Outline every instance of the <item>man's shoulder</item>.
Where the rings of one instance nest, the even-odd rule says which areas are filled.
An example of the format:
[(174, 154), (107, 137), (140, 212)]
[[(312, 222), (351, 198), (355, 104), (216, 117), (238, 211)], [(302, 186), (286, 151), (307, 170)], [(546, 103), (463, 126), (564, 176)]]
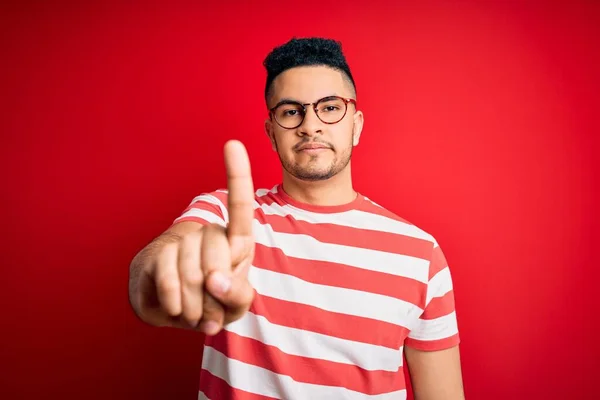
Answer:
[(417, 225), (405, 217), (390, 209), (384, 206), (379, 204), (369, 197), (363, 195), (364, 200), (360, 207), (360, 211), (379, 216), (373, 220), (378, 222), (378, 225), (382, 225), (390, 227), (394, 227), (394, 230), (398, 230), (406, 233), (413, 237), (431, 242), (435, 244), (436, 241), (433, 235), (423, 228)]

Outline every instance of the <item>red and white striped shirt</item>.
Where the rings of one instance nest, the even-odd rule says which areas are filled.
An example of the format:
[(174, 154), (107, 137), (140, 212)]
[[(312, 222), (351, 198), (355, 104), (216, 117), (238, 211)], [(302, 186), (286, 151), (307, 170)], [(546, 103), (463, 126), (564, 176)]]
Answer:
[[(359, 194), (352, 203), (339, 206), (312, 206), (295, 201), (277, 185), (272, 190), (256, 190), (253, 229), (256, 245), (255, 256), (248, 278), (257, 292), (250, 311), (239, 320), (228, 325), (218, 334), (205, 340), (200, 380), (199, 399), (240, 399), (245, 400), (274, 399), (405, 399), (406, 393), (403, 365), (403, 345), (423, 350), (439, 350), (457, 345), (459, 340), (451, 274), (442, 251), (432, 236)], [(228, 221), (226, 189), (197, 196), (175, 223), (186, 220), (226, 225)]]

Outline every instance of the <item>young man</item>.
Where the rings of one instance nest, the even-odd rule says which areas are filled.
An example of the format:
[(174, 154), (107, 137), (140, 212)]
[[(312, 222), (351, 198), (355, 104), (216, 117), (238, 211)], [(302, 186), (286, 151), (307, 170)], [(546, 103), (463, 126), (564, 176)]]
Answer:
[(173, 225), (133, 258), (130, 273), (130, 301), (137, 316), (151, 325), (194, 328), (206, 333), (198, 399), (402, 399), (406, 397), (402, 355), (406, 357), (416, 399), (450, 400), (463, 398), (458, 335), (451, 276), (442, 251), (432, 236), (353, 190), (351, 175), (351, 149), (359, 143), (364, 117), (357, 108), (355, 84), (339, 43), (328, 39), (294, 39), (272, 51), (264, 62), (267, 72), (265, 96), (270, 115), (264, 127), (283, 168), (283, 182), (271, 188), (254, 191), (247, 154), (242, 144), (232, 140), (224, 146), (229, 188), (197, 196)]

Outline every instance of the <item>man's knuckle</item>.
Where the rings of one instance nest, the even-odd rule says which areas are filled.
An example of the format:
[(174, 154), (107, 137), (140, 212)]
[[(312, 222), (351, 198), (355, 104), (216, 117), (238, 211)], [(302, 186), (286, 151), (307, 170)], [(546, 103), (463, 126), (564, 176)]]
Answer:
[(193, 232), (189, 232), (182, 236), (181, 241), (181, 246), (187, 247), (195, 244), (200, 240), (201, 236), (201, 232), (199, 231), (191, 231)]
[(196, 287), (202, 286), (204, 281), (204, 277), (200, 269), (197, 270), (187, 271), (185, 278), (185, 283), (187, 286)]
[(180, 288), (179, 282), (174, 278), (169, 277), (165, 277), (160, 279), (156, 283), (158, 291), (163, 294), (169, 294), (176, 293)]

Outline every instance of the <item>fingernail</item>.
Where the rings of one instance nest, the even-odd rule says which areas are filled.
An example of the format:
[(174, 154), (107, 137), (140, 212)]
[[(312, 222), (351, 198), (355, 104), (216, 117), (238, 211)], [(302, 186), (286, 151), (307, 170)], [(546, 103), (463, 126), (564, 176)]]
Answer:
[(219, 290), (224, 294), (225, 293), (230, 289), (231, 285), (231, 280), (223, 274), (219, 272), (215, 272), (213, 278), (214, 279), (216, 284), (219, 286)]
[(202, 329), (205, 334), (209, 335), (213, 335), (217, 333), (219, 329), (219, 325), (214, 321), (209, 321), (205, 323), (204, 324)]

